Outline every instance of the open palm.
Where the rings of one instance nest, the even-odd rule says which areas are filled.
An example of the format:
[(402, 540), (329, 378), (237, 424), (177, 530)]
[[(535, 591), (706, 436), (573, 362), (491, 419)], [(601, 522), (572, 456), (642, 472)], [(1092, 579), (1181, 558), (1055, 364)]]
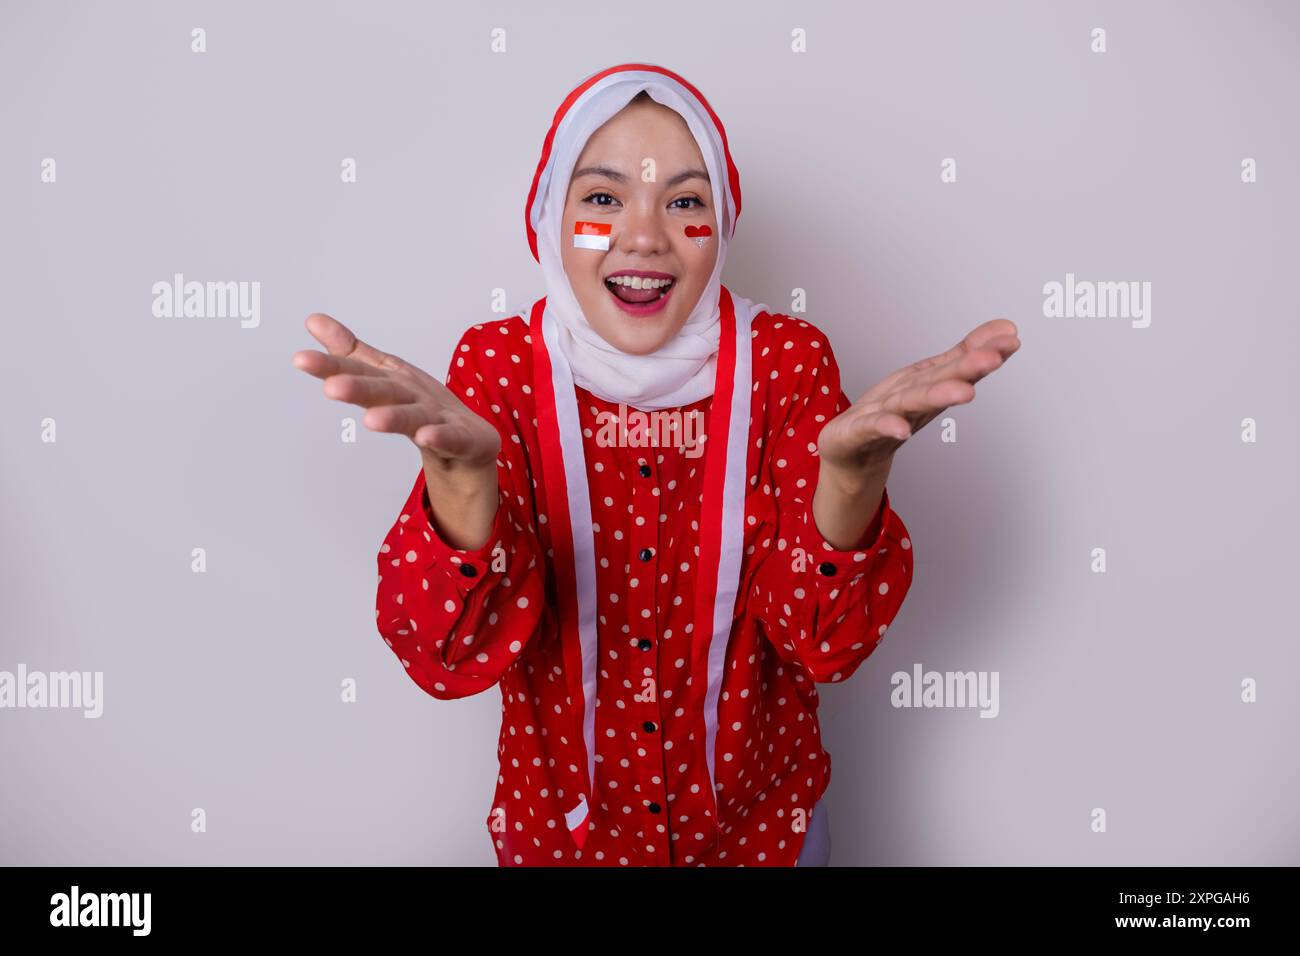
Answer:
[(294, 366), (324, 381), (323, 390), (327, 397), (367, 408), (361, 423), (373, 431), (405, 434), (423, 451), (450, 467), (482, 468), (494, 464), (502, 446), (498, 429), (467, 406), (441, 382), (416, 366), (360, 341), (346, 326), (326, 314), (314, 313), (306, 319), (306, 329), (329, 351), (303, 350), (293, 354)]
[(950, 350), (897, 370), (862, 395), (856, 402), (821, 428), (818, 449), (822, 462), (851, 471), (888, 459), (899, 446), (947, 408), (972, 401), (975, 394), (974, 384), (1001, 366), (1020, 346), (1016, 325), (1007, 319), (994, 319), (975, 328)]

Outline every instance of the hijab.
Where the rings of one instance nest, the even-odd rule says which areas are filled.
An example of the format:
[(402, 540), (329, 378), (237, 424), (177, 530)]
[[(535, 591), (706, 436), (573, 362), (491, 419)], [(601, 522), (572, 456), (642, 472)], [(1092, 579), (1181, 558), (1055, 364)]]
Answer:
[[(682, 77), (663, 68), (646, 64), (627, 64), (595, 73), (572, 91), (558, 109), (544, 144), (526, 207), (526, 224), (531, 251), (542, 267), (548, 310), (559, 326), (558, 343), (571, 368), (574, 382), (601, 398), (645, 411), (684, 406), (713, 394), (720, 327), (721, 275), (741, 204), (739, 174), (731, 158), (723, 125), (702, 95)], [(572, 172), (591, 135), (642, 92), (683, 117), (701, 153), (709, 176), (718, 223), (716, 261), (708, 282), (678, 335), (651, 354), (627, 354), (603, 339), (585, 318), (561, 262), (563, 215)], [(753, 303), (736, 298), (737, 307), (749, 308)]]

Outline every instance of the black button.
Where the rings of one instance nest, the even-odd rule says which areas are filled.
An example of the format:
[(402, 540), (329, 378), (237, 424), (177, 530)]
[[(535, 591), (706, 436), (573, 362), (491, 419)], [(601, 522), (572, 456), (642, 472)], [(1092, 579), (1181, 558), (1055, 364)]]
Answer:
[(644, 548), (640, 550), (639, 556), (642, 561), (648, 561), (652, 559), (654, 553), (648, 548)]
[(642, 651), (649, 650), (653, 646), (651, 641), (647, 638), (641, 638), (638, 642), (638, 646)]
[(639, 469), (642, 477), (650, 477), (652, 470), (650, 466), (646, 464), (642, 464)]
[(656, 814), (660, 813), (662, 808), (656, 802), (651, 802), (647, 808), (651, 813)]
[(460, 572), (463, 576), (472, 577), (476, 576), (476, 569), (472, 566), (462, 562), (459, 566)]
[(832, 576), (836, 574), (837, 568), (832, 562), (822, 562), (819, 567), (820, 573), (825, 576)]
[(643, 729), (648, 732), (652, 732), (656, 730), (656, 724), (652, 721), (647, 721), (643, 723)]

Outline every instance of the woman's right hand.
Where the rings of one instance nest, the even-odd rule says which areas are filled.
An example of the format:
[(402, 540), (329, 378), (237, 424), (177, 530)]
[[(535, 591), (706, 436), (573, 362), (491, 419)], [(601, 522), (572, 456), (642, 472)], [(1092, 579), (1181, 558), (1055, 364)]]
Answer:
[(361, 423), (373, 431), (405, 434), (421, 451), (429, 497), (438, 529), (455, 548), (477, 548), (487, 541), (497, 506), (497, 458), (502, 447), (499, 430), (464, 404), (449, 388), (420, 368), (362, 342), (346, 326), (326, 314), (314, 313), (306, 318), (306, 329), (329, 353), (308, 349), (294, 353), (294, 366), (324, 381), (323, 390), (327, 397), (367, 408)]

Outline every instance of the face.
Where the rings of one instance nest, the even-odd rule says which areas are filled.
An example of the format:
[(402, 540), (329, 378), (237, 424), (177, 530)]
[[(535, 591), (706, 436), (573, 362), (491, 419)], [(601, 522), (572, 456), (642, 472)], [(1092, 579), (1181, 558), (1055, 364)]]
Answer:
[[(576, 298), (588, 322), (602, 338), (626, 354), (650, 354), (674, 338), (686, 322), (704, 290), (716, 262), (718, 225), (709, 178), (699, 149), (682, 116), (654, 101), (637, 101), (624, 108), (592, 134), (577, 162), (566, 199), (561, 235), (562, 263)], [(574, 234), (577, 221), (609, 226), (609, 250), (574, 247)]]

